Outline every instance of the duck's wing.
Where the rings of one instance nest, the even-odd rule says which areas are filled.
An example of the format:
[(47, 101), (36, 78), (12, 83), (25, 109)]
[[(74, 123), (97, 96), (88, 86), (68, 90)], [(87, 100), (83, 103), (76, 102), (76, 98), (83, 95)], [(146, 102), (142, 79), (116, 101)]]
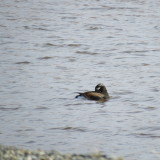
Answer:
[(82, 97), (80, 96), (87, 98), (87, 97), (91, 92), (91, 94), (95, 92), (96, 91), (89, 91), (87, 92), (83, 92), (85, 93), (80, 92), (76, 92), (79, 94), (74, 98)]
[(103, 93), (99, 93), (92, 91), (94, 92), (89, 92), (81, 93), (81, 95), (90, 100), (94, 100), (98, 101), (104, 99), (105, 99), (105, 95), (101, 94)]

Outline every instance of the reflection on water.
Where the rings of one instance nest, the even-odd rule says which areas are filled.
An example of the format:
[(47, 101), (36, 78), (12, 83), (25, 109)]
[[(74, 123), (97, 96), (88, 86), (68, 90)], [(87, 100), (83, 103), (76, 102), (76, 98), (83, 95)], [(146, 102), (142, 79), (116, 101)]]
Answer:
[[(14, 145), (29, 148), (54, 149), (59, 151), (81, 153), (92, 152), (99, 150), (111, 156), (123, 156), (127, 159), (138, 160), (136, 159), (156, 160), (157, 158), (155, 153), (160, 152), (159, 102), (160, 80), (159, 82), (160, 70), (159, 53), (160, 49), (159, 45), (160, 17), (160, 5), (158, 0), (154, 1), (149, 0), (145, 1), (140, 0), (132, 1), (127, 0), (123, 1), (119, 0), (99, 1), (88, 0), (83, 2), (72, 0), (68, 1), (58, 0), (15, 1), (9, 2), (2, 0), (0, 6), (0, 15), (1, 19), (0, 24), (0, 48), (1, 52), (0, 65), (0, 129), (0, 143), (8, 145)], [(99, 83), (104, 83), (107, 87), (108, 91), (112, 98), (107, 103), (99, 103), (82, 99), (74, 99), (78, 92), (92, 90)]]

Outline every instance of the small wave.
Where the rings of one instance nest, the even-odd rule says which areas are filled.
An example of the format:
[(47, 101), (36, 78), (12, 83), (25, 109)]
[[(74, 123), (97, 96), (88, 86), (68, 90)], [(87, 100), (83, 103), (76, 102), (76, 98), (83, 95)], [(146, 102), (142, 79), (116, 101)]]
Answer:
[(149, 133), (136, 133), (134, 134), (136, 137), (143, 138), (160, 138), (160, 135), (153, 134)]
[(81, 46), (81, 44), (68, 44), (69, 47), (77, 47)]
[(98, 55), (100, 53), (86, 51), (78, 51), (75, 53), (81, 54), (94, 55)]
[(36, 27), (31, 29), (37, 30), (48, 31), (52, 31), (52, 29), (42, 28), (40, 27)]
[(49, 29), (44, 26), (44, 27), (30, 26), (23, 26), (25, 30), (26, 29), (37, 30), (48, 31), (52, 31), (52, 29)]
[(0, 110), (4, 111), (13, 110), (17, 110), (21, 108), (19, 107), (12, 107), (14, 108), (10, 107), (0, 107)]
[(158, 131), (159, 133), (160, 129), (160, 126), (149, 126), (145, 127), (142, 127), (137, 130), (139, 130), (143, 131), (141, 130), (146, 131), (150, 131), (150, 132), (154, 131)]
[(39, 106), (34, 109), (42, 110), (49, 109), (48, 107), (44, 106)]
[(95, 30), (102, 29), (100, 27), (92, 26), (91, 26), (86, 30)]
[(134, 92), (127, 90), (122, 90), (120, 91), (116, 92), (118, 91), (114, 91), (114, 94), (117, 95), (127, 95), (135, 93)]
[(72, 19), (70, 20), (74, 19), (73, 20), (78, 18), (76, 17), (65, 17), (67, 16), (60, 18), (62, 19)]
[(86, 132), (86, 129), (77, 127), (72, 127), (68, 126), (66, 127), (58, 127), (48, 129), (50, 130), (61, 130), (72, 131), (85, 132)]
[(149, 110), (156, 110), (158, 108), (153, 106), (149, 106), (144, 109)]
[(35, 143), (35, 141), (31, 141), (33, 140), (25, 142), (31, 144), (34, 143)]
[(30, 128), (26, 128), (28, 129), (19, 129), (15, 131), (18, 132), (23, 132), (30, 131), (34, 131), (34, 129)]
[(46, 43), (43, 45), (50, 46), (58, 46), (56, 44), (50, 43)]
[(23, 61), (21, 62), (17, 62), (14, 64), (27, 64), (31, 63), (27, 61)]
[(53, 46), (58, 47), (64, 47), (66, 45), (60, 44), (56, 44), (50, 43), (46, 43), (42, 46), (47, 47), (55, 47)]
[(44, 57), (40, 57), (37, 59), (43, 60), (52, 59), (54, 57), (46, 56)]
[[(135, 111), (131, 111), (126, 113), (133, 114), (142, 113), (144, 111), (137, 110)], [(136, 105), (137, 105), (137, 104), (136, 103)]]

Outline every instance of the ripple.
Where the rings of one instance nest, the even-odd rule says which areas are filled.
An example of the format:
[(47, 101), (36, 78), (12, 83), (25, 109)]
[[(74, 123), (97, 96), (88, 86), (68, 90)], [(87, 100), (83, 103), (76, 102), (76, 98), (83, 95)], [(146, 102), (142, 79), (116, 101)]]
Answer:
[(100, 53), (86, 51), (78, 51), (75, 53), (81, 54), (94, 55), (98, 55)]
[(31, 141), (33, 140), (29, 141), (28, 141), (24, 143), (30, 144), (35, 143), (35, 141)]
[(27, 61), (20, 61), (22, 62), (17, 62), (14, 64), (28, 64), (32, 62)]
[(27, 131), (33, 131), (35, 130), (31, 128), (27, 128), (25, 129), (19, 129), (15, 131), (18, 132), (27, 132), (25, 131), (29, 132)]
[(34, 27), (30, 29), (36, 30), (47, 31), (52, 31), (52, 29), (50, 29), (39, 27)]
[(40, 57), (37, 59), (44, 60), (51, 59), (55, 57), (45, 56), (44, 57)]
[(48, 107), (44, 106), (39, 106), (34, 109), (41, 110), (50, 109)]
[(66, 45), (60, 44), (56, 44), (50, 43), (46, 43), (42, 46), (46, 47), (50, 47), (48, 46), (53, 47), (55, 46), (56, 47), (64, 47)]
[(153, 134), (149, 133), (135, 133), (134, 135), (139, 138), (158, 138), (159, 140), (160, 136), (160, 135)]
[(81, 44), (68, 44), (69, 47), (77, 47), (81, 46)]
[(144, 109), (149, 110), (156, 110), (158, 108), (153, 106), (149, 106)]
[(149, 126), (145, 127), (142, 127), (137, 130), (140, 130), (147, 131), (145, 130), (150, 131), (160, 131), (160, 126)]
[(114, 91), (114, 94), (119, 95), (126, 95), (133, 94), (135, 92), (124, 90), (120, 91), (116, 92), (118, 91)]
[(72, 127), (68, 126), (66, 127), (56, 127), (48, 129), (50, 130), (60, 130), (73, 131), (84, 132), (88, 131), (86, 129), (77, 127)]
[(144, 111), (138, 110), (136, 111), (132, 111), (126, 113), (133, 114), (142, 113)]
[(149, 66), (151, 64), (143, 63), (140, 65), (145, 66)]
[(0, 107), (0, 110), (4, 111), (13, 110), (17, 110), (21, 108), (19, 107), (12, 107), (14, 108), (10, 107)]

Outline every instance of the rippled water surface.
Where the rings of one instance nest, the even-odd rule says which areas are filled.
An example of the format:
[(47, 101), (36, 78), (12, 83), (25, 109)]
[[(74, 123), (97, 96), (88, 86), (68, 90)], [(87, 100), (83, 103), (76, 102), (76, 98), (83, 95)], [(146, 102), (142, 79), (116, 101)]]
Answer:
[[(16, 0), (11, 1), (7, 0), (1, 0), (0, 7), (0, 108), (0, 143), (8, 145), (13, 145), (26, 148), (31, 148), (52, 149), (64, 152), (87, 153), (98, 151), (102, 151), (110, 156), (124, 156), (126, 160), (138, 160), (136, 159), (157, 160), (160, 152), (160, 119), (159, 115), (160, 111), (160, 32), (160, 2), (157, 0), (109, 0), (105, 1), (101, 0), (35, 0), (31, 1), (27, 0), (22, 1)], [(93, 90), (98, 83), (104, 83), (107, 87), (109, 93), (112, 98), (107, 103), (99, 103), (82, 99), (75, 99), (76, 93), (88, 90)]]

